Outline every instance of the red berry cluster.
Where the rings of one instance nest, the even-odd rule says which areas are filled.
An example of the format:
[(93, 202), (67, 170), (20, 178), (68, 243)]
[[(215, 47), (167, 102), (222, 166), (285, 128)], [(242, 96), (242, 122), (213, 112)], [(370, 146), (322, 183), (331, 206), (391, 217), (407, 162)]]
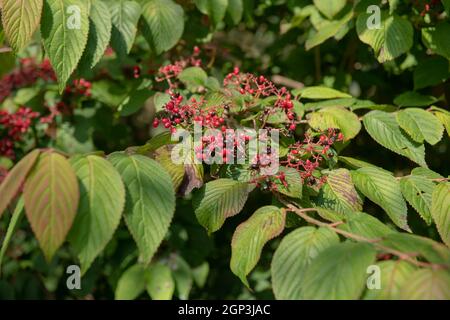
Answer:
[(288, 183), (286, 179), (286, 176), (284, 172), (280, 172), (279, 174), (269, 176), (261, 175), (251, 181), (251, 182), (255, 184), (257, 188), (261, 188), (264, 191), (271, 191), (276, 192), (279, 190), (279, 186), (283, 186), (288, 189)]
[(56, 81), (56, 77), (49, 60), (45, 60), (41, 63), (37, 64), (33, 58), (21, 59), (19, 68), (8, 74), (3, 77), (0, 81), (0, 103), (4, 101), (13, 91), (23, 87), (32, 86), (38, 79), (42, 79), (45, 81)]
[(414, 0), (416, 8), (421, 8), (420, 16), (421, 14), (422, 18), (424, 16), (428, 13), (429, 13), (433, 10), (440, 4), (441, 0)]
[(219, 132), (216, 134), (203, 135), (201, 143), (203, 144), (194, 148), (196, 160), (203, 161), (209, 159), (219, 160), (219, 163), (234, 163), (240, 155), (245, 155), (246, 149), (246, 145), (252, 138), (252, 137), (242, 132), (237, 133), (233, 130), (224, 130), (224, 132)]
[(306, 183), (311, 186), (315, 185), (319, 187), (325, 182), (325, 177), (321, 177), (319, 178), (314, 175), (315, 170), (317, 169), (326, 158), (331, 158), (335, 155), (330, 150), (331, 146), (336, 142), (343, 141), (344, 138), (342, 133), (337, 133), (335, 129), (330, 128), (326, 133), (318, 135), (305, 134), (305, 137), (303, 141), (297, 142), (289, 147), (289, 152), (287, 156), (287, 160), (281, 162), (284, 165), (296, 169), (299, 173), (304, 183)]
[(294, 103), (291, 95), (285, 87), (279, 88), (275, 86), (275, 84), (262, 75), (258, 76), (248, 73), (244, 74), (240, 73), (239, 67), (235, 67), (232, 73), (229, 73), (225, 78), (223, 83), (226, 91), (232, 94), (231, 90), (236, 90), (243, 95), (249, 95), (253, 97), (253, 102), (260, 98), (269, 97), (275, 97), (275, 100), (271, 106), (266, 106), (264, 111), (263, 122), (265, 123), (270, 115), (275, 113), (280, 109), (284, 111), (290, 122), (286, 125), (286, 129), (291, 132), (296, 130), (296, 121), (299, 120), (293, 110), (294, 106)]
[(202, 51), (197, 47), (194, 47), (192, 55), (188, 57), (178, 60), (173, 63), (160, 67), (156, 79), (157, 82), (167, 82), (169, 86), (169, 92), (177, 88), (179, 83), (176, 81), (171, 81), (175, 78), (185, 69), (190, 66), (194, 66), (198, 67), (201, 65), (201, 61), (198, 57)]
[(49, 124), (53, 123), (56, 116), (60, 114), (61, 114), (62, 111), (67, 109), (68, 107), (63, 101), (59, 101), (55, 106), (51, 107), (47, 106), (47, 107), (50, 112), (49, 114), (45, 116), (40, 118), (40, 122), (42, 123)]
[(82, 78), (73, 81), (72, 85), (68, 85), (65, 90), (66, 95), (67, 94), (73, 94), (87, 97), (91, 97), (91, 93), (92, 83)]
[[(166, 129), (170, 129), (173, 133), (175, 131), (178, 124), (187, 129), (195, 123), (202, 125), (206, 128), (220, 128), (224, 131), (227, 128), (223, 125), (226, 119), (218, 114), (219, 107), (210, 107), (207, 111), (204, 107), (206, 101), (202, 99), (199, 101), (193, 97), (188, 103), (183, 103), (184, 98), (180, 94), (172, 93), (170, 100), (164, 107), (164, 112), (154, 119), (153, 126), (155, 128), (162, 124)], [(228, 108), (227, 105), (221, 108)]]
[(13, 159), (15, 158), (15, 154), (14, 149), (15, 143), (22, 141), (23, 137), (23, 134), (27, 132), (32, 124), (33, 119), (37, 118), (40, 114), (38, 112), (34, 112), (29, 108), (21, 107), (14, 113), (10, 113), (4, 110), (0, 110), (0, 155)]

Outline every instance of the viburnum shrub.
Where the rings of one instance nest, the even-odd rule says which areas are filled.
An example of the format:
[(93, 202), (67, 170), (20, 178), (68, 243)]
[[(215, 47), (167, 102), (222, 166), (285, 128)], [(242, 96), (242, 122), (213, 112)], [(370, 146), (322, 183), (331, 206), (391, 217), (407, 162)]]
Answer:
[[(447, 175), (450, 127), (449, 92), (448, 1), (335, 1), (284, 1), (254, 5), (238, 1), (188, 1), (154, 0), (130, 1), (34, 0), (24, 1), (2, 0), (1, 50), (12, 49), (19, 57), (13, 67), (0, 73), (0, 215), (5, 232), (0, 253), (0, 264), (9, 279), (28, 268), (43, 274), (45, 290), (52, 295), (67, 291), (64, 271), (68, 265), (80, 265), (84, 291), (62, 296), (131, 299), (143, 297), (145, 290), (152, 299), (215, 298), (209, 295), (238, 282), (240, 287), (216, 295), (225, 298), (332, 299), (450, 299), (450, 184)], [(66, 17), (68, 7), (77, 5), (79, 17)], [(368, 19), (379, 20), (382, 29), (369, 27)], [(381, 11), (371, 18), (369, 6), (376, 4)], [(185, 20), (193, 24), (185, 30)], [(20, 222), (24, 214), (28, 224)], [(33, 35), (39, 26), (40, 36)]]

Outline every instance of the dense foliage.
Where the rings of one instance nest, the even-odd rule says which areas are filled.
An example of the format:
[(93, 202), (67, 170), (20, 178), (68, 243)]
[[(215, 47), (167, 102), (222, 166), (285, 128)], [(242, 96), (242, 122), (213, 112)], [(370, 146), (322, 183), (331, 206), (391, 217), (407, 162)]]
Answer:
[[(450, 0), (135, 0), (0, 0), (2, 25), (0, 33), (0, 298), (155, 299), (270, 298), (285, 299), (450, 299), (450, 109)], [(177, 164), (172, 157), (189, 139), (172, 140), (172, 136), (195, 132), (201, 126), (201, 141), (182, 154), (186, 162)], [(66, 284), (67, 266), (81, 266), (81, 289), (69, 290)], [(267, 143), (263, 152), (238, 165), (229, 161), (242, 154), (250, 154), (256, 140)], [(380, 287), (373, 290), (367, 282), (374, 269), (380, 271)], [(275, 174), (269, 170), (275, 159), (280, 167)], [(247, 129), (264, 130), (257, 138)], [(270, 138), (279, 132), (279, 143)]]

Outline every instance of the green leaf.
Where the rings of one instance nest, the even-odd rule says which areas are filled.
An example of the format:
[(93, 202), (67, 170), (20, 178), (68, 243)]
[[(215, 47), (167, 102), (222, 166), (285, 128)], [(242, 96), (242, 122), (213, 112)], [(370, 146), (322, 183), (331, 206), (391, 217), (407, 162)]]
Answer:
[(276, 179), (275, 183), (277, 187), (278, 192), (293, 198), (302, 198), (302, 180), (298, 171), (292, 168), (286, 167), (280, 167), (278, 174), (284, 172), (285, 176), (285, 180), (287, 184), (286, 186), (277, 179)]
[(147, 101), (151, 96), (152, 92), (146, 88), (142, 89), (132, 90), (129, 95), (120, 105), (118, 109), (121, 116), (129, 116), (137, 112), (144, 107)]
[(60, 93), (64, 90), (66, 84), (79, 62), (87, 43), (89, 30), (89, 7), (88, 2), (80, 0), (45, 0), (41, 25), (41, 34), (43, 39), (45, 50), (50, 60), (58, 78)]
[(438, 85), (445, 82), (450, 76), (450, 71), (449, 61), (442, 57), (438, 56), (434, 56), (426, 59), (420, 62), (414, 71), (414, 89), (416, 90), (421, 89), (426, 87)]
[(43, 4), (43, 0), (0, 0), (4, 35), (15, 52), (18, 52), (28, 44), (39, 25), (41, 18)]
[[(0, 65), (0, 76), (2, 76), (11, 71), (16, 65), (16, 57), (13, 52), (5, 52), (0, 54), (2, 61), (2, 63)], [(0, 31), (0, 37), (1, 35), (1, 29)]]
[(417, 270), (409, 276), (407, 280), (401, 288), (401, 299), (410, 300), (450, 300), (450, 274), (445, 270), (435, 270), (427, 268), (428, 269), (421, 269)]
[(219, 179), (207, 183), (199, 190), (194, 195), (193, 200), (193, 204), (196, 216), (200, 224), (207, 229), (209, 233), (219, 230), (227, 218), (235, 215), (241, 211), (248, 197), (249, 189), (249, 184), (240, 182), (229, 179)]
[(164, 146), (154, 151), (154, 158), (169, 174), (172, 180), (173, 185), (176, 192), (182, 183), (185, 176), (185, 164), (177, 164), (172, 161), (171, 156), (171, 150), (170, 146)]
[(330, 108), (325, 108), (311, 114), (310, 115), (309, 124), (312, 128), (320, 130), (326, 130), (329, 128), (336, 128), (340, 130), (344, 136), (344, 140), (347, 141), (355, 137), (359, 132), (361, 128), (361, 124), (359, 120), (357, 115), (346, 109), (341, 107), (328, 107)]
[(182, 36), (184, 29), (184, 12), (181, 6), (171, 0), (150, 0), (144, 4), (142, 14), (144, 24), (143, 25), (143, 34), (149, 44), (156, 54), (159, 54), (170, 49), (175, 46)]
[(428, 106), (438, 101), (435, 97), (423, 95), (419, 93), (414, 91), (409, 91), (411, 92), (406, 92), (398, 96), (394, 99), (394, 103), (400, 107), (417, 107)]
[(313, 0), (314, 4), (321, 13), (325, 15), (328, 19), (332, 19), (335, 16), (344, 8), (346, 4), (346, 0)]
[(113, 166), (106, 160), (101, 157), (93, 155), (86, 156), (76, 156), (70, 160), (72, 166), (78, 178), (80, 187), (80, 201), (77, 216), (69, 236), (69, 240), (81, 263), (82, 273), (86, 272), (92, 263), (105, 247), (112, 237), (120, 222), (125, 203), (125, 189), (120, 176)]
[(352, 168), (356, 168), (369, 167), (380, 168), (378, 167), (365, 161), (360, 160), (355, 158), (342, 156), (339, 156), (339, 160), (347, 165)]
[(0, 218), (7, 207), (18, 193), (28, 174), (33, 167), (40, 154), (40, 150), (36, 149), (31, 152), (18, 162), (8, 174), (4, 180), (0, 184)]
[(2, 244), (0, 252), (0, 274), (1, 276), (1, 271), (3, 258), (14, 233), (22, 218), (24, 211), (24, 204), (23, 197), (21, 196), (18, 201), (15, 208), (10, 221), (5, 235)]
[(248, 287), (247, 276), (258, 262), (264, 245), (270, 240), (278, 236), (284, 229), (286, 216), (285, 211), (273, 206), (266, 206), (259, 209), (246, 221), (238, 226), (233, 236), (232, 243), (232, 252), (230, 266), (233, 273), (239, 277), (244, 284)]
[(444, 130), (443, 126), (440, 122), (433, 114), (422, 109), (416, 108), (409, 108), (401, 110), (397, 114), (397, 121), (402, 129), (406, 131), (415, 141), (422, 143), (426, 140), (429, 144), (433, 145), (437, 144), (442, 138)]
[(450, 247), (450, 183), (440, 183), (435, 189), (432, 195), (432, 203), (431, 214), (435, 222), (440, 235), (442, 239), (445, 244)]
[(350, 95), (331, 88), (320, 86), (316, 86), (312, 87), (307, 87), (300, 89), (296, 89), (292, 91), (292, 95), (296, 96), (300, 95), (301, 98), (319, 100), (343, 98), (352, 98), (352, 96)]
[(372, 300), (400, 300), (403, 286), (407, 283), (416, 269), (413, 265), (405, 261), (398, 260), (396, 261), (382, 261), (376, 264), (380, 269), (380, 289), (368, 289), (363, 299)]
[(441, 111), (437, 111), (433, 113), (435, 114), (434, 115), (439, 119), (446, 129), (448, 135), (450, 138), (450, 115), (449, 113), (439, 112)]
[(407, 231), (410, 231), (407, 221), (407, 208), (400, 189), (400, 184), (394, 177), (383, 170), (369, 167), (365, 167), (352, 172), (353, 181), (359, 190), (372, 201), (384, 209), (393, 222), (400, 228)]
[(187, 89), (194, 92), (195, 91), (204, 86), (208, 76), (204, 70), (198, 67), (191, 67), (184, 69), (178, 76), (179, 80), (184, 84), (186, 85)]
[(212, 21), (213, 26), (216, 27), (223, 19), (226, 13), (228, 5), (228, 0), (193, 0), (200, 12), (204, 14), (209, 16)]
[(140, 264), (136, 264), (127, 269), (121, 276), (118, 282), (117, 287), (115, 293), (115, 300), (133, 300), (137, 298), (145, 290), (146, 282), (146, 271), (144, 267)]
[(324, 250), (312, 261), (305, 274), (303, 285), (303, 293), (304, 299), (339, 300), (351, 300), (358, 299), (364, 290), (366, 283), (366, 271), (368, 266), (374, 263), (376, 253), (371, 245), (363, 243), (355, 243), (347, 242), (331, 246)]
[(421, 176), (430, 179), (442, 179), (443, 177), (443, 176), (427, 168), (420, 167), (416, 167), (418, 168), (414, 168), (411, 172), (411, 175), (417, 176)]
[(79, 199), (79, 190), (77, 178), (69, 162), (61, 155), (54, 152), (48, 151), (42, 153), (33, 169), (26, 180), (23, 193), (27, 218), (47, 260), (50, 261), (57, 250), (63, 243), (76, 215)]
[(175, 259), (170, 259), (169, 265), (170, 265), (172, 272), (172, 276), (175, 282), (177, 295), (180, 300), (188, 300), (190, 292), (192, 288), (193, 282), (193, 275), (190, 267), (187, 263), (181, 256), (178, 255), (173, 258)]
[(147, 271), (147, 282), (146, 289), (148, 293), (153, 300), (171, 300), (175, 289), (175, 285), (170, 268), (166, 265), (159, 262), (151, 265)]
[[(306, 50), (310, 50), (310, 49), (319, 45), (326, 41), (328, 39), (335, 36), (347, 27), (347, 23), (352, 19), (353, 15), (353, 11), (351, 10), (351, 6), (347, 6), (349, 10), (346, 10), (346, 14), (345, 14), (340, 18), (336, 20), (324, 22), (321, 26), (316, 32), (309, 36), (305, 43)], [(335, 0), (331, 0), (334, 4)], [(344, 5), (346, 1), (344, 0)]]
[(396, 231), (390, 228), (384, 224), (374, 217), (370, 215), (363, 212), (355, 212), (347, 211), (344, 215), (344, 219), (342, 220), (346, 223), (338, 226), (339, 229), (344, 230), (363, 237), (371, 239), (378, 239)]
[(450, 23), (446, 22), (440, 22), (435, 26), (427, 28), (422, 28), (422, 40), (427, 47), (435, 53), (440, 55), (450, 60), (450, 43), (448, 40), (448, 35), (450, 32)]
[(92, 87), (92, 99), (96, 100), (110, 107), (115, 109), (120, 107), (127, 97), (128, 96), (128, 92), (127, 88), (117, 82), (110, 80), (101, 80), (93, 82)]
[(133, 45), (137, 30), (137, 26), (141, 13), (141, 7), (136, 1), (120, 0), (109, 0), (106, 4), (108, 5), (112, 19), (112, 27), (111, 44), (114, 50), (120, 55), (125, 55), (129, 53)]
[(302, 227), (295, 230), (283, 238), (273, 257), (271, 265), (272, 282), (274, 294), (277, 299), (286, 300), (298, 300), (303, 298), (302, 291), (306, 271), (311, 262), (320, 252), (333, 245), (339, 243), (339, 238), (336, 233), (327, 228)]
[(157, 92), (153, 97), (153, 101), (155, 108), (156, 112), (158, 112), (164, 110), (165, 105), (169, 102), (171, 98), (169, 94), (160, 92)]
[(231, 19), (234, 25), (237, 25), (242, 19), (242, 18), (244, 11), (244, 0), (228, 0), (228, 3), (227, 12)]
[(427, 238), (411, 234), (394, 232), (386, 235), (380, 244), (385, 246), (405, 253), (413, 257), (418, 257), (420, 256), (432, 263), (443, 264), (450, 266), (450, 252), (446, 246), (440, 243)]
[(145, 263), (149, 263), (160, 244), (166, 234), (173, 217), (175, 206), (175, 194), (171, 179), (169, 175), (160, 164), (150, 158), (140, 155), (128, 155), (121, 153), (113, 153), (108, 157), (121, 175), (126, 187), (127, 195), (125, 214), (125, 220), (132, 235), (137, 244), (140, 254), (140, 260)]
[(208, 262), (204, 262), (199, 266), (195, 268), (192, 269), (192, 273), (194, 280), (196, 284), (199, 288), (203, 288), (206, 283), (208, 277), (209, 271), (209, 264)]
[(111, 38), (112, 22), (111, 14), (107, 5), (101, 1), (97, 0), (95, 1), (91, 1), (89, 20), (90, 25), (87, 46), (86, 44), (86, 49), (80, 61), (80, 68), (84, 68), (86, 69), (93, 68), (100, 60), (103, 56)]
[(327, 182), (321, 189), (316, 203), (320, 206), (342, 214), (348, 211), (362, 211), (362, 200), (356, 191), (349, 171), (346, 169), (338, 169), (330, 172), (327, 178)]
[(410, 175), (412, 176), (403, 177), (400, 181), (400, 186), (402, 193), (405, 198), (410, 204), (420, 215), (425, 221), (429, 226), (432, 222), (431, 211), (432, 195), (435, 185), (431, 180), (421, 176)]
[(149, 153), (153, 152), (164, 146), (176, 143), (176, 141), (172, 141), (172, 135), (170, 131), (165, 131), (153, 137), (144, 145), (138, 148), (137, 152), (142, 154)]
[(380, 28), (368, 29), (367, 22), (371, 14), (364, 12), (358, 16), (356, 24), (356, 29), (360, 40), (365, 43), (371, 46), (374, 50), (378, 60), (381, 63), (392, 60), (409, 51), (413, 44), (413, 36), (414, 34), (413, 27), (409, 21), (394, 14), (390, 15), (387, 11), (382, 11), (381, 14)]
[(365, 127), (367, 131), (374, 140), (386, 148), (392, 151), (408, 158), (420, 165), (426, 167), (425, 156), (425, 149), (423, 145), (413, 141), (406, 135), (402, 132), (394, 114), (384, 112), (375, 110), (370, 112), (364, 116), (363, 121)]
[(441, 0), (442, 3), (444, 7), (447, 14), (447, 17), (450, 17), (450, 0)]

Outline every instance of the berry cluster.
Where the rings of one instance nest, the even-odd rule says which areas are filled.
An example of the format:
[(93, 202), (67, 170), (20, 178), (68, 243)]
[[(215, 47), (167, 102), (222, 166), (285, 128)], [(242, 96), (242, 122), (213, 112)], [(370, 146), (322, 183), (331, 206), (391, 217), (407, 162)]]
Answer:
[(0, 103), (4, 101), (13, 91), (23, 87), (31, 86), (39, 79), (46, 81), (56, 82), (56, 77), (49, 60), (45, 60), (41, 63), (37, 64), (33, 58), (21, 59), (19, 68), (8, 74), (3, 77), (0, 81)]
[(40, 114), (38, 112), (34, 112), (29, 108), (21, 107), (14, 113), (10, 113), (4, 110), (0, 110), (0, 131), (1, 135), (0, 142), (0, 155), (13, 159), (15, 158), (15, 154), (14, 149), (15, 143), (22, 141), (23, 137), (23, 134), (27, 132), (32, 124), (33, 119), (37, 118)]
[[(329, 150), (335, 142), (344, 140), (342, 133), (338, 133), (333, 129), (328, 129), (327, 133), (314, 135), (305, 134), (305, 138), (302, 142), (298, 142), (290, 146), (286, 160), (280, 161), (281, 166), (295, 169), (301, 177), (303, 184), (319, 188), (326, 182), (326, 176), (322, 176), (314, 174), (326, 158), (331, 158), (335, 155)], [(258, 174), (251, 182), (264, 191), (266, 190), (274, 192), (278, 191), (280, 186), (288, 187), (285, 172), (280, 170), (278, 174), (274, 175), (268, 175)], [(259, 163), (252, 165), (252, 169), (259, 169)]]
[(441, 0), (414, 0), (415, 5), (416, 7), (421, 9), (420, 15), (423, 17), (427, 14), (434, 10), (441, 2)]
[(65, 94), (69, 95), (73, 94), (81, 96), (90, 97), (91, 93), (92, 83), (82, 78), (73, 81), (72, 85), (68, 85), (65, 89)]
[(172, 93), (170, 97), (170, 101), (165, 105), (164, 110), (153, 122), (153, 127), (155, 128), (162, 124), (166, 129), (170, 129), (172, 133), (175, 132), (177, 125), (187, 129), (196, 123), (205, 127), (206, 128), (221, 128), (223, 132), (226, 130), (226, 126), (224, 126), (225, 118), (219, 115), (219, 109), (228, 108), (227, 106), (204, 108), (206, 102), (204, 99), (198, 100), (195, 98), (191, 98), (188, 103), (183, 103), (184, 98), (180, 94)]
[(265, 191), (277, 192), (279, 190), (279, 186), (284, 186), (282, 187), (288, 188), (288, 182), (287, 182), (285, 173), (283, 171), (276, 175), (267, 176), (265, 175), (260, 175), (251, 181), (251, 182), (255, 184), (257, 188), (259, 188)]
[(190, 66), (194, 66), (198, 67), (201, 66), (201, 60), (198, 58), (201, 52), (198, 46), (194, 47), (192, 55), (181, 59), (174, 62), (170, 64), (163, 66), (159, 68), (158, 73), (156, 79), (157, 82), (166, 82), (169, 86), (168, 92), (172, 92), (172, 90), (178, 88), (178, 82), (172, 80), (175, 78), (185, 69)]
[[(265, 107), (264, 114), (261, 119), (263, 122), (263, 128), (270, 115), (274, 114), (281, 109), (284, 111), (289, 122), (286, 126), (286, 129), (291, 132), (295, 131), (297, 126), (297, 116), (293, 109), (294, 109), (294, 102), (291, 95), (285, 87), (280, 88), (276, 87), (274, 83), (262, 75), (258, 76), (248, 73), (244, 74), (240, 72), (239, 68), (235, 67), (232, 73), (225, 76), (224, 83), (225, 91), (232, 95), (232, 90), (237, 90), (242, 95), (249, 95), (253, 98), (248, 100), (251, 101), (256, 101), (261, 98), (274, 97), (274, 101), (272, 105)], [(249, 108), (251, 106), (251, 102), (248, 106)]]
[(245, 156), (247, 148), (247, 143), (253, 138), (243, 132), (236, 132), (233, 130), (225, 130), (223, 132), (219, 132), (215, 134), (208, 134), (204, 135), (201, 141), (201, 145), (194, 148), (196, 159), (200, 161), (208, 161), (208, 159), (213, 159), (217, 163), (226, 163), (233, 164), (238, 159)]
[[(201, 145), (194, 148), (195, 157), (200, 161), (207, 161), (213, 158), (215, 163), (233, 163), (241, 154), (245, 156), (248, 149), (248, 142), (253, 138), (247, 135), (236, 136), (229, 126), (233, 119), (227, 119), (230, 115), (230, 108), (236, 95), (244, 95), (244, 112), (251, 111), (253, 106), (267, 97), (271, 104), (264, 106), (257, 128), (267, 129), (269, 133), (272, 128), (268, 123), (268, 118), (275, 113), (284, 112), (288, 120), (281, 132), (288, 136), (292, 135), (301, 121), (295, 112), (295, 100), (285, 87), (279, 88), (264, 76), (258, 76), (248, 73), (241, 73), (238, 67), (225, 76), (223, 83), (224, 100), (216, 106), (212, 106), (203, 98), (192, 98), (186, 102), (184, 97), (175, 91), (178, 87), (178, 81), (172, 81), (184, 68), (192, 62), (190, 57), (161, 68), (158, 81), (168, 81), (170, 100), (154, 120), (153, 128), (162, 125), (173, 133), (180, 127), (189, 130), (195, 124), (202, 125), (204, 129), (221, 129), (214, 134), (205, 134), (202, 139)], [(318, 170), (324, 160), (332, 158), (334, 154), (331, 149), (332, 145), (338, 141), (342, 141), (344, 137), (333, 128), (324, 133), (310, 132), (305, 134), (303, 141), (292, 144), (286, 157), (280, 161), (280, 165), (297, 171), (304, 184), (319, 188), (325, 183), (326, 177), (318, 174)], [(281, 169), (278, 174), (268, 174), (266, 169), (279, 160), (274, 158), (280, 156), (268, 147), (265, 153), (258, 152), (255, 158), (250, 160), (252, 183), (264, 190), (277, 191), (281, 186), (288, 187), (286, 173)], [(264, 138), (258, 137), (260, 144)], [(199, 61), (192, 64), (200, 65)]]
[(326, 133), (318, 135), (305, 134), (305, 137), (303, 141), (297, 142), (289, 147), (289, 152), (286, 160), (281, 163), (284, 165), (296, 169), (299, 173), (304, 183), (306, 183), (311, 186), (315, 185), (320, 187), (325, 181), (325, 177), (321, 177), (319, 178), (314, 175), (315, 170), (320, 166), (324, 159), (331, 158), (335, 155), (330, 150), (331, 146), (336, 142), (343, 141), (344, 138), (342, 133), (337, 133), (335, 129), (330, 128)]

